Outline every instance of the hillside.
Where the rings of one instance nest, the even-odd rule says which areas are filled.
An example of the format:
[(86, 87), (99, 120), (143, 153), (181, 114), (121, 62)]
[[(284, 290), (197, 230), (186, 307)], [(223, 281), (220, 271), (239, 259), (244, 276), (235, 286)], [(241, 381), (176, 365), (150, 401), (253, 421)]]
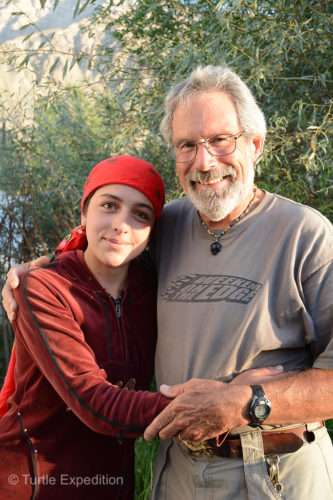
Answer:
[[(20, 71), (11, 70), (11, 66), (4, 62), (4, 57), (0, 54), (2, 64), (0, 66), (0, 87), (1, 101), (6, 103), (6, 109), (9, 113), (23, 102), (29, 102), (33, 97), (33, 83), (37, 76), (39, 80), (50, 77), (56, 80), (63, 80), (67, 82), (74, 82), (82, 80), (92, 80), (94, 76), (90, 72), (84, 59), (63, 77), (64, 69), (68, 56), (73, 50), (77, 53), (83, 51), (89, 54), (99, 42), (105, 41), (104, 33), (97, 33), (92, 39), (80, 32), (80, 27), (91, 13), (93, 9), (90, 5), (81, 14), (73, 19), (73, 14), (77, 0), (60, 0), (57, 8), (53, 11), (53, 2), (47, 2), (44, 9), (41, 9), (39, 0), (16, 0), (0, 6), (0, 51), (9, 50), (13, 56), (21, 56), (23, 47), (33, 52), (44, 42), (43, 46), (36, 56), (32, 57), (29, 62), (28, 68)], [(48, 74), (58, 56), (59, 61), (52, 74)], [(106, 0), (96, 0), (94, 6), (101, 4)], [(34, 23), (32, 27), (22, 29), (23, 25)], [(12, 16), (13, 12), (23, 12), (18, 16)], [(24, 42), (24, 38), (32, 32), (31, 37)]]

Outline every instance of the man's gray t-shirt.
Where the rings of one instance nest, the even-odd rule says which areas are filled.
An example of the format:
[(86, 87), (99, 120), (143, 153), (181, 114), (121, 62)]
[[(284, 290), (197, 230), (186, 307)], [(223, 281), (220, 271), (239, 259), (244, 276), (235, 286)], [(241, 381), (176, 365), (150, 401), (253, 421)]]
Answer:
[(266, 192), (263, 200), (255, 210), (242, 219), (221, 238), (222, 251), (214, 257), (209, 249), (213, 240), (199, 222), (196, 210), (186, 198), (172, 202), (165, 207), (157, 235), (156, 256), (159, 280), (158, 297), (158, 339), (156, 355), (156, 370), (157, 384), (176, 384), (194, 377), (210, 379), (229, 380), (238, 373), (251, 368), (282, 364), (286, 370), (306, 369), (312, 366), (325, 369), (333, 369), (332, 308), (333, 282), (332, 264), (333, 230), (328, 220), (315, 210), (274, 194)]

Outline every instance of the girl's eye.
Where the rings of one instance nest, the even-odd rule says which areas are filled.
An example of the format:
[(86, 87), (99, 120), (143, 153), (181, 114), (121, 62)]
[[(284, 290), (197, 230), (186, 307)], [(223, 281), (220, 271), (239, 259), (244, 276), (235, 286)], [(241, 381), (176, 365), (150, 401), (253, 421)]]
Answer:
[(116, 206), (114, 202), (106, 202), (102, 204), (102, 207), (107, 209), (111, 209), (116, 208)]
[(146, 212), (142, 211), (138, 211), (136, 212), (135, 213), (135, 214), (138, 218), (146, 221), (149, 220), (149, 217)]

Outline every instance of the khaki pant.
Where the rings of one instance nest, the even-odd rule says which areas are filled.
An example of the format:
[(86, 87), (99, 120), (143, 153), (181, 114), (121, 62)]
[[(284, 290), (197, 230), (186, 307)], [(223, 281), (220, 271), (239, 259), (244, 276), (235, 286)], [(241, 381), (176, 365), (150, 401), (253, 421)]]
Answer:
[(319, 428), (319, 424), (309, 424), (307, 428), (315, 434), (315, 440), (310, 443), (306, 443), (296, 452), (288, 454), (281, 454), (279, 466), (280, 470), (279, 478), (283, 488), (280, 495), (276, 492), (269, 478), (265, 459), (260, 430), (246, 433), (241, 436), (243, 459), (231, 459), (216, 457), (210, 458), (204, 457), (194, 458), (184, 446), (174, 440), (169, 447), (166, 456), (166, 461), (152, 494), (152, 500), (270, 500), (274, 499), (283, 500), (333, 500), (333, 447), (325, 427)]

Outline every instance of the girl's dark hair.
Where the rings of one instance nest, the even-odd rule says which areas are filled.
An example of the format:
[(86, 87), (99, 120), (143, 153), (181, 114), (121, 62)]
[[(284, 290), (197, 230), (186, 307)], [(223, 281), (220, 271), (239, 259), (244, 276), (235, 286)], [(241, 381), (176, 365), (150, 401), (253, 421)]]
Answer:
[(84, 201), (83, 206), (83, 213), (86, 214), (88, 207), (90, 201), (92, 197), (97, 190), (99, 188), (97, 188), (89, 194)]

